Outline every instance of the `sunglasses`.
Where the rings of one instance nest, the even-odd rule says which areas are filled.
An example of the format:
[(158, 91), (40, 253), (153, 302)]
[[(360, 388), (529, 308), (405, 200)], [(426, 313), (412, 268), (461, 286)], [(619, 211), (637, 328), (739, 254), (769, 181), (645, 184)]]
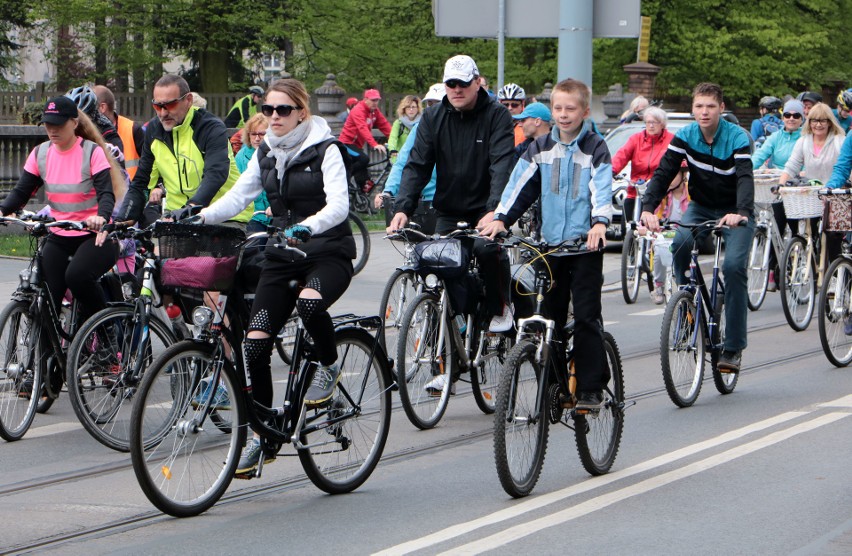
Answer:
[(821, 119), (815, 118), (808, 120), (812, 123), (817, 124), (826, 124), (830, 121), (827, 119)]
[(265, 131), (263, 132), (251, 132), (249, 135), (252, 137), (264, 137), (266, 133)]
[(301, 109), (301, 107), (284, 104), (272, 106), (274, 105), (264, 104), (261, 108), (262, 114), (267, 117), (271, 117), (274, 111), (276, 113), (281, 117), (288, 117), (294, 110)]
[(468, 88), (472, 84), (472, 80), (470, 81), (464, 81), (456, 79), (451, 79), (445, 82), (445, 87), (450, 89), (461, 88)]
[(522, 102), (508, 101), (501, 101), (501, 105), (502, 104), (508, 108), (517, 108), (522, 106)]
[(800, 119), (802, 118), (802, 114), (796, 113), (783, 113), (783, 117), (786, 119)]
[(152, 105), (154, 109), (158, 111), (167, 110), (171, 111), (175, 109), (179, 103), (181, 101), (190, 93), (186, 93), (180, 97), (169, 101), (163, 102), (157, 102), (152, 99)]

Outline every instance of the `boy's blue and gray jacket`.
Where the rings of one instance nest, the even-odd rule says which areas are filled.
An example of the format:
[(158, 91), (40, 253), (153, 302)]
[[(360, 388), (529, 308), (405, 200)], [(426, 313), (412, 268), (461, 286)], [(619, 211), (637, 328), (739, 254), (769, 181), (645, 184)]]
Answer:
[(754, 205), (754, 181), (749, 139), (745, 131), (736, 124), (721, 119), (711, 144), (706, 142), (697, 122), (680, 129), (672, 140), (649, 184), (642, 201), (642, 211), (653, 212), (665, 196), (669, 185), (681, 168), (681, 162), (686, 159), (689, 171), (689, 192), (692, 202), (711, 209), (735, 210), (737, 214), (748, 217), (752, 216)]
[(559, 130), (555, 127), (550, 134), (539, 137), (533, 142), (515, 166), (495, 213), (495, 218), (500, 220), (508, 226), (516, 222), (540, 195), (542, 200), (542, 237), (547, 243), (555, 244), (567, 239), (577, 238), (586, 233), (596, 223), (610, 224), (612, 214), (612, 170), (610, 153), (604, 140), (592, 130), (587, 120), (576, 139), (570, 143), (564, 143), (559, 140)]

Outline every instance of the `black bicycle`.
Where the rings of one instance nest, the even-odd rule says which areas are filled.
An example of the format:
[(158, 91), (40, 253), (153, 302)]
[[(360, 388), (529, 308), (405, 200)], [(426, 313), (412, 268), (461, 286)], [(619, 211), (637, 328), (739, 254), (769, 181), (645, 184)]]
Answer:
[(373, 204), (374, 196), (383, 190), (393, 164), (390, 159), (389, 154), (382, 159), (368, 164), (367, 169), (370, 174), (370, 177), (362, 189), (355, 182), (354, 176), (349, 179), (349, 189), (350, 205), (352, 209), (358, 213), (370, 215), (375, 214), (376, 210)]
[[(216, 312), (203, 305), (193, 310), (194, 338), (171, 346), (149, 368), (138, 392), (131, 418), (131, 456), (136, 477), (149, 500), (162, 511), (178, 517), (198, 515), (212, 506), (223, 495), (234, 476), (249, 427), (261, 435), (264, 453), (276, 454), (284, 444), (292, 443), (311, 482), (328, 493), (350, 492), (364, 483), (380, 460), (390, 427), (392, 381), (387, 356), (371, 332), (381, 325), (379, 317), (336, 316), (335, 335), (341, 379), (331, 399), (320, 407), (307, 407), (303, 400), (316, 367), (312, 344), (300, 324), (297, 328), (284, 402), (278, 407), (264, 407), (253, 400), (240, 348), (227, 355), (224, 340), (231, 346), (241, 346), (249, 312), (241, 295), (221, 294)], [(305, 254), (283, 242), (266, 247), (281, 249), (295, 259)], [(280, 237), (280, 229), (270, 228), (268, 234)], [(253, 476), (261, 476), (262, 460)], [(230, 395), (226, 404), (220, 392)], [(227, 313), (229, 326), (222, 326)]]

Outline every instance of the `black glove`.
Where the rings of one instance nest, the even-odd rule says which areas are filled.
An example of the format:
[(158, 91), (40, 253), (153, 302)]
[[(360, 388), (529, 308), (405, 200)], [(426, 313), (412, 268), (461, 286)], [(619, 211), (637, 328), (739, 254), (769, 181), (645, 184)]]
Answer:
[(298, 224), (290, 227), (284, 230), (284, 234), (285, 238), (298, 240), (296, 241), (300, 243), (305, 243), (311, 238), (312, 232), (309, 227)]
[(170, 215), (173, 220), (177, 222), (191, 217), (196, 215), (204, 208), (200, 205), (186, 205), (179, 209), (172, 211)]

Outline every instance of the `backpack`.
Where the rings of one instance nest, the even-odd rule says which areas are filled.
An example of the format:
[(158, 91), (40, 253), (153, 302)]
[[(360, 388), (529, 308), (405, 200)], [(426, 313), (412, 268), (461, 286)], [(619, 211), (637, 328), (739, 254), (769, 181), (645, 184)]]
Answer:
[(325, 155), (325, 152), (329, 145), (334, 144), (338, 147), (346, 170), (347, 180), (352, 179), (352, 170), (355, 158), (355, 157), (348, 147), (335, 138), (330, 138), (316, 145), (317, 150), (320, 156), (312, 163), (311, 171), (321, 171), (321, 165)]
[(763, 135), (768, 138), (771, 134), (783, 128), (783, 122), (776, 116), (772, 114), (769, 114), (761, 120), (762, 124), (763, 131)]

